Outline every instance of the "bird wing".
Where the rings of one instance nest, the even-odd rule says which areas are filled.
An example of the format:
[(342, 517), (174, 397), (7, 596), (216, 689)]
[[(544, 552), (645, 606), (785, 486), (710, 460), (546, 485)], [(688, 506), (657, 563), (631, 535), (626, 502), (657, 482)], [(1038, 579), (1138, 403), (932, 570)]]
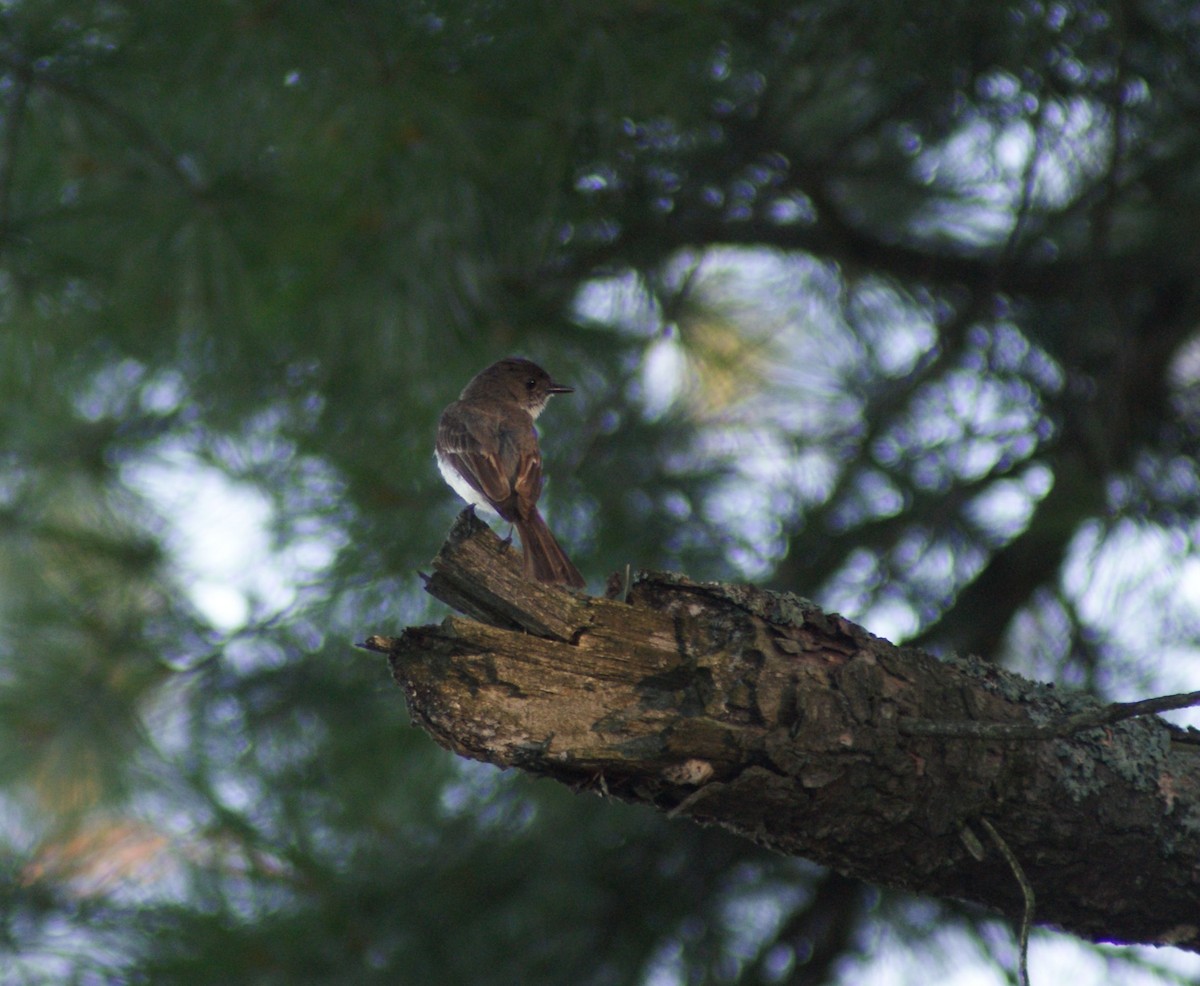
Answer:
[[(531, 423), (528, 431), (523, 436), (514, 436), (525, 440), (519, 443), (514, 442), (513, 453), (515, 472), (511, 485), (517, 500), (516, 508), (520, 517), (527, 517), (534, 512), (542, 489), (543, 480), (542, 471), (542, 460), (534, 431)], [(501, 437), (502, 446), (506, 443), (508, 437), (502, 430)], [(534, 436), (530, 442), (528, 436)]]
[(496, 434), (486, 427), (478, 427), (479, 422), (470, 415), (457, 413), (453, 406), (443, 414), (438, 426), (438, 445), (440, 450), (469, 484), (491, 502), (502, 503), (510, 497), (512, 492), (508, 474), (501, 460), (499, 444)]

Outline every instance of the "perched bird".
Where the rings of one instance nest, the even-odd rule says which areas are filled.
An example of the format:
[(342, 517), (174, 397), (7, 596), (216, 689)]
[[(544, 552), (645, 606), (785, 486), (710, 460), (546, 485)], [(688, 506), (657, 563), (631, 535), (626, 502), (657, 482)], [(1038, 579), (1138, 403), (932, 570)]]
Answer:
[(468, 503), (493, 511), (516, 526), (522, 545), (525, 576), (541, 581), (582, 587), (586, 584), (581, 574), (565, 554), (538, 511), (537, 503), (542, 487), (542, 461), (534, 423), (553, 394), (572, 393), (573, 389), (555, 382), (545, 370), (527, 359), (505, 358), (485, 368), (466, 385), (458, 400), (446, 407), (439, 420), (435, 449), (439, 470), (449, 485)]

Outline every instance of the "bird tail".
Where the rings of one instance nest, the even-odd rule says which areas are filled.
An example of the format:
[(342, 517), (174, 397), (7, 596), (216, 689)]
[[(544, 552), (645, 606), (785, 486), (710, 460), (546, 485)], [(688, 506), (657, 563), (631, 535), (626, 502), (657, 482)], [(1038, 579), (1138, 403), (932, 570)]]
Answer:
[(538, 511), (535, 507), (529, 516), (515, 521), (522, 544), (525, 576), (547, 583), (561, 583), (578, 588), (584, 587), (586, 583), (582, 575), (566, 555)]

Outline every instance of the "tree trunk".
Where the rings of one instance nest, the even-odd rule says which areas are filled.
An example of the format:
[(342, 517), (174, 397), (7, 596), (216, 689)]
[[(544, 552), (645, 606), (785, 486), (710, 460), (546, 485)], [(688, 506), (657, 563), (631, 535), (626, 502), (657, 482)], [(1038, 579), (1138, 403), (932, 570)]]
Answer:
[(372, 636), (364, 646), (387, 653), (412, 715), (439, 743), (457, 753), (728, 829), (778, 851), (814, 859), (845, 874), (918, 893), (972, 900), (1019, 918), (1023, 899), (1017, 876), (1001, 850), (1007, 845), (1036, 896), (1037, 919), (1091, 940), (1200, 947), (1200, 751), (1192, 737), (1153, 715), (1047, 738), (1055, 724), (1099, 707), (1093, 699), (1020, 678), (976, 658), (941, 660), (919, 650), (900, 648), (798, 597), (744, 586), (694, 582), (678, 575), (644, 573), (600, 599), (523, 579), (518, 555), (466, 510), (435, 561), (429, 591), (468, 617), (450, 616), (439, 626), (408, 627), (399, 638)]

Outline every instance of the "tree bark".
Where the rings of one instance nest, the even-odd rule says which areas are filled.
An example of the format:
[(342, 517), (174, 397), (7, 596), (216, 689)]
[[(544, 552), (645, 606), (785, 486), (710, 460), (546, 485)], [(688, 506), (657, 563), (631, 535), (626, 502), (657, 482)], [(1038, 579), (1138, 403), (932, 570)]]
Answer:
[(976, 658), (940, 660), (920, 650), (900, 648), (798, 597), (739, 585), (694, 582), (676, 574), (644, 573), (600, 599), (523, 579), (517, 554), (466, 510), (436, 559), (427, 590), (459, 611), (437, 626), (410, 627), (399, 637), (371, 636), (364, 646), (387, 653), (414, 720), (450, 751), (729, 829), (777, 851), (811, 858), (847, 875), (919, 893), (971, 900), (1020, 918), (1022, 890), (999, 842), (1011, 849), (1036, 897), (1037, 919), (1091, 940), (1200, 947), (1200, 750), (1185, 733), (1152, 715), (1059, 737), (1013, 739), (995, 733), (1033, 734), (1100, 706), (1093, 699), (1020, 678)]

